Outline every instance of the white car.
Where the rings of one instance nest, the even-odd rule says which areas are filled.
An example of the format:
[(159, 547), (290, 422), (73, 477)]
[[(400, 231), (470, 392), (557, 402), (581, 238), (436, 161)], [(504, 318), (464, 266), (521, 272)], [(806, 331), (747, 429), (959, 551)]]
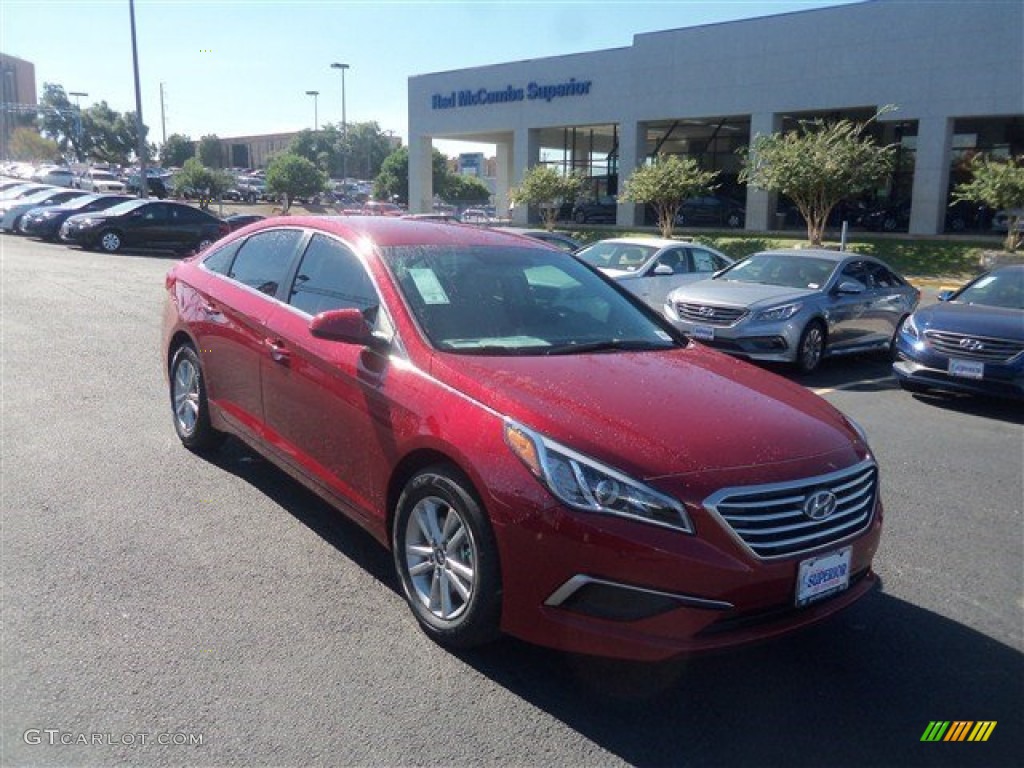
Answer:
[(680, 285), (709, 278), (716, 272), (733, 264), (733, 259), (710, 247), (686, 241), (653, 237), (623, 237), (601, 240), (577, 252), (576, 257), (596, 268), (614, 279), (660, 314), (668, 293)]
[(74, 187), (75, 173), (68, 168), (64, 167), (52, 167), (47, 169), (39, 175), (38, 179), (39, 183), (68, 188)]
[(125, 184), (112, 174), (106, 171), (92, 169), (84, 172), (77, 179), (77, 186), (81, 189), (92, 192), (124, 193), (126, 189)]

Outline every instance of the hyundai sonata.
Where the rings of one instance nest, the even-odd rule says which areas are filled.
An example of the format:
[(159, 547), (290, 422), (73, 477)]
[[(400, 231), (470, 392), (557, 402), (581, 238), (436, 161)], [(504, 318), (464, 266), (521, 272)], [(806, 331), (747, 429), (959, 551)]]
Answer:
[(782, 378), (688, 341), (598, 271), (530, 237), (389, 217), (287, 218), (259, 221), (174, 266), (167, 275), (162, 349), (173, 425), (183, 445), (195, 451), (213, 450), (230, 433), (335, 505), (390, 550), (406, 600), (428, 636), (449, 647), (476, 646), (504, 632), (534, 643), (590, 654), (648, 660), (762, 640), (819, 621), (860, 598), (877, 582), (871, 567), (883, 523), (877, 466), (861, 430), (825, 401)]

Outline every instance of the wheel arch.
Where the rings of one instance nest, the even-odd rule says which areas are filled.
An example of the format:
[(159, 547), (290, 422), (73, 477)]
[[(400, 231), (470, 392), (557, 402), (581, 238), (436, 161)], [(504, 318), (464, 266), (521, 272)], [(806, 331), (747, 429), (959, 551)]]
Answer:
[(387, 485), (384, 534), (389, 552), (392, 548), (392, 529), (399, 499), (408, 481), (417, 473), (431, 466), (444, 465), (458, 474), (465, 484), (465, 490), (472, 495), (487, 519), (491, 519), (482, 495), (469, 472), (453, 456), (436, 448), (418, 448), (401, 459), (392, 472)]

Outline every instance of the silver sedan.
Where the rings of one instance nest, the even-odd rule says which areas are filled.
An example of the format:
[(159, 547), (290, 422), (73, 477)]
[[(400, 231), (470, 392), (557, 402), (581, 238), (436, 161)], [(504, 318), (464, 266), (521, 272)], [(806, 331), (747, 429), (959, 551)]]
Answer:
[(660, 313), (668, 292), (681, 285), (708, 278), (717, 271), (734, 263), (733, 259), (709, 247), (686, 241), (653, 237), (623, 237), (602, 240), (578, 251), (577, 258), (600, 270)]
[(824, 357), (873, 350), (891, 350), (897, 327), (915, 309), (921, 293), (880, 260), (856, 253), (806, 249), (755, 253), (708, 280), (680, 287), (669, 294), (663, 308), (665, 316), (687, 336), (726, 352), (751, 359), (790, 363), (806, 374), (816, 369)]

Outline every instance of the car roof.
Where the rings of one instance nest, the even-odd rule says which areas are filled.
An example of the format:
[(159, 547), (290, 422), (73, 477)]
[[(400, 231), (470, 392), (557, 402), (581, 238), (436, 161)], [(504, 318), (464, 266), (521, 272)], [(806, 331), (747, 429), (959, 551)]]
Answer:
[(634, 236), (630, 237), (608, 238), (597, 241), (588, 245), (588, 247), (595, 245), (604, 244), (639, 245), (661, 248), (676, 245), (694, 245), (693, 241), (652, 237)]
[(513, 234), (480, 227), (462, 226), (447, 222), (391, 217), (350, 215), (346, 216), (292, 216), (268, 218), (256, 224), (250, 233), (276, 227), (302, 227), (333, 234), (348, 240), (371, 239), (376, 245), (384, 247), (411, 245), (508, 245), (515, 242), (540, 248), (550, 247), (539, 241)]
[(771, 254), (822, 259), (837, 262), (839, 262), (850, 257), (856, 257), (877, 261), (879, 260), (869, 255), (850, 251), (837, 251), (828, 249), (812, 248), (804, 249), (775, 249), (758, 252), (750, 255), (753, 256)]

